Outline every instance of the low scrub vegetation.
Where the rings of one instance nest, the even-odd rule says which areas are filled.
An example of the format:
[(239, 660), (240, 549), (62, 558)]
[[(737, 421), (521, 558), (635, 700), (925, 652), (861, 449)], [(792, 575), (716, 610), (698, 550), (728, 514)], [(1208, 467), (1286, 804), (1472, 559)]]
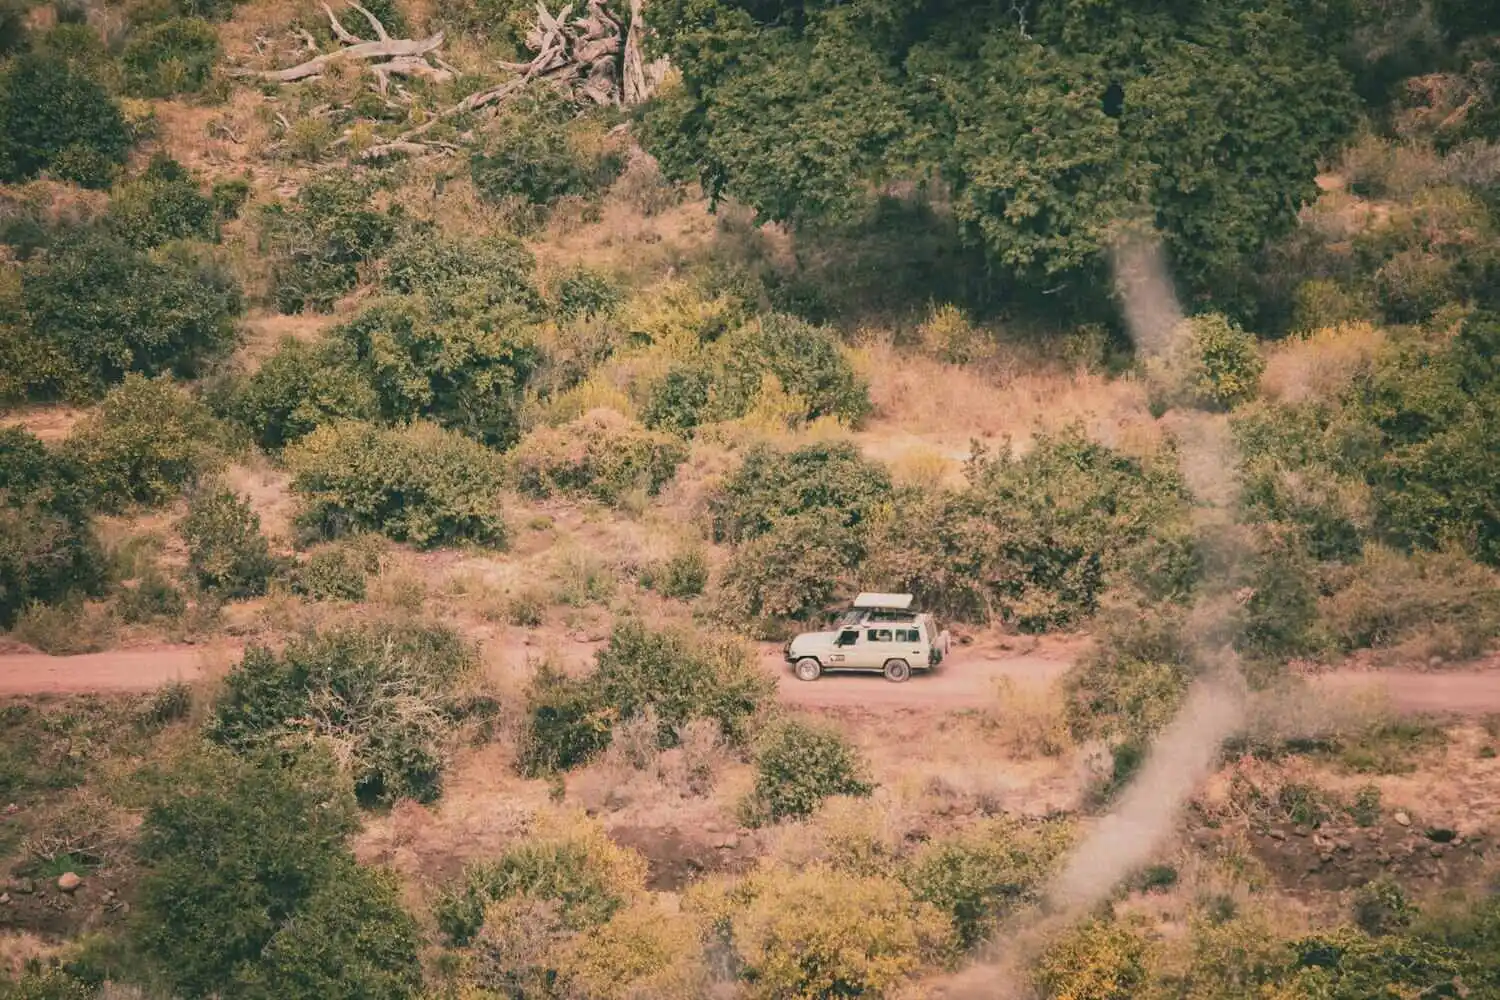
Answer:
[(519, 765), (526, 774), (541, 774), (584, 764), (610, 745), (614, 727), (649, 712), (658, 720), (657, 747), (673, 747), (683, 726), (695, 719), (713, 720), (725, 738), (741, 746), (748, 740), (753, 719), (769, 705), (774, 684), (757, 668), (750, 651), (739, 643), (675, 629), (656, 630), (629, 619), (615, 627), (607, 647), (598, 654), (595, 672), (576, 680), (546, 669), (539, 671), (528, 694), (528, 721), (522, 739)]
[(865, 766), (855, 749), (841, 733), (832, 728), (791, 719), (775, 721), (758, 735), (754, 748), (757, 777), (753, 792), (743, 804), (744, 818), (755, 824), (773, 823), (790, 818), (802, 818), (813, 814), (827, 798), (834, 796), (867, 796), (875, 788), (867, 779)]
[(497, 503), (504, 476), (496, 456), (477, 442), (433, 424), (420, 422), (396, 429), (354, 422), (320, 427), (288, 450), (286, 459), (294, 475), (291, 488), (302, 498), (301, 523), (320, 536), (332, 538), (369, 529), (420, 546), (469, 542), (492, 546), (504, 545), (508, 533)]
[(328, 747), (347, 772), (361, 801), (388, 803), (402, 797), (430, 802), (440, 794), (448, 752), (457, 728), (456, 690), (474, 665), (474, 655), (456, 633), (439, 627), (371, 625), (339, 627), (295, 640), (280, 654), (253, 646), (227, 678), (208, 729), (211, 739), (242, 753), (285, 748), (308, 738)]
[(231, 490), (207, 486), (190, 497), (186, 516), (179, 528), (188, 546), (189, 565), (202, 588), (230, 598), (250, 597), (264, 593), (276, 567), (266, 539), (260, 529), (260, 518), (243, 499)]
[(335, 301), (357, 285), (361, 268), (376, 261), (396, 236), (396, 222), (389, 213), (373, 209), (368, 188), (352, 177), (329, 174), (317, 178), (302, 187), (290, 203), (278, 203), (265, 207), (260, 218), (262, 247), (272, 262), (273, 294), (278, 307), (286, 313), (330, 311)]
[(616, 505), (633, 495), (655, 496), (675, 474), (678, 465), (686, 458), (686, 447), (673, 436), (644, 429), (613, 410), (595, 409), (560, 427), (540, 427), (526, 435), (509, 459), (520, 490), (540, 498), (557, 495), (585, 497)]

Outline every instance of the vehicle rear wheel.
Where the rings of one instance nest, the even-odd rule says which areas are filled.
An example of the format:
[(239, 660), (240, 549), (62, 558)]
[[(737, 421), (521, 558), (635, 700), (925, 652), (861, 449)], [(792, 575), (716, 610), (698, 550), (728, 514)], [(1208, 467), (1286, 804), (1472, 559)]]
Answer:
[(799, 680), (808, 682), (817, 680), (821, 674), (821, 664), (815, 657), (805, 657), (795, 662), (795, 673)]
[(887, 661), (884, 666), (884, 675), (888, 681), (900, 683), (908, 680), (911, 674), (910, 666), (905, 660), (893, 659)]

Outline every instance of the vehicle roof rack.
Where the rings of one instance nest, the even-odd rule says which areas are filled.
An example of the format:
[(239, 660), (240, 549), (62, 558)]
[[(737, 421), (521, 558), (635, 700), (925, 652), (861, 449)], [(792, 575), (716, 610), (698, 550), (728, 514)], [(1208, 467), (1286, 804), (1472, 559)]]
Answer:
[(913, 595), (909, 594), (861, 593), (855, 599), (852, 606), (856, 609), (863, 610), (890, 610), (905, 611), (910, 609), (913, 601)]

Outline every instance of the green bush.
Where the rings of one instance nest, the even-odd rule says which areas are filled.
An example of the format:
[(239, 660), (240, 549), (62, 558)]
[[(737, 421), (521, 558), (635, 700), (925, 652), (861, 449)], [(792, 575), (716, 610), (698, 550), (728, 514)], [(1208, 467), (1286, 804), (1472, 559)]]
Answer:
[(566, 272), (556, 281), (552, 291), (554, 316), (565, 322), (581, 318), (590, 320), (613, 315), (624, 302), (624, 292), (618, 284), (606, 275), (583, 266), (576, 266)]
[(319, 177), (303, 186), (291, 203), (278, 203), (264, 207), (260, 219), (262, 250), (271, 259), (273, 292), (278, 308), (285, 313), (330, 311), (335, 301), (358, 284), (360, 266), (373, 261), (386, 249), (397, 232), (393, 214), (374, 210), (369, 203), (370, 190), (349, 175), (336, 173)]
[(576, 495), (588, 497), (616, 505), (636, 491), (653, 496), (675, 476), (677, 467), (686, 457), (686, 449), (678, 438), (642, 428), (614, 410), (596, 409), (561, 427), (539, 427), (523, 438), (509, 459), (521, 490), (535, 496)]
[(242, 753), (283, 746), (298, 734), (328, 741), (346, 763), (358, 798), (366, 802), (390, 802), (403, 797), (432, 802), (439, 796), (454, 722), (451, 713), (455, 686), (474, 665), (474, 653), (454, 631), (441, 627), (371, 625), (338, 628), (293, 640), (280, 655), (253, 646), (227, 678), (207, 731), (213, 740)]
[(0, 628), (9, 628), (23, 609), (34, 602), (53, 603), (75, 596), (100, 594), (106, 577), (104, 555), (92, 533), (83, 502), (84, 495), (72, 471), (31, 434), (19, 428), (0, 428)]
[(222, 414), (247, 428), (260, 448), (276, 452), (324, 425), (345, 420), (373, 419), (378, 413), (378, 401), (373, 386), (355, 366), (354, 349), (344, 340), (330, 338), (311, 342), (288, 336), (254, 373), (231, 384), (219, 408)]
[(632, 619), (616, 625), (607, 647), (598, 654), (595, 672), (576, 681), (550, 670), (539, 671), (528, 693), (528, 720), (520, 760), (522, 772), (533, 775), (568, 769), (585, 762), (610, 744), (614, 725), (651, 713), (658, 720), (657, 745), (663, 748), (675, 746), (679, 730), (693, 719), (712, 719), (726, 738), (740, 744), (748, 739), (751, 720), (769, 705), (774, 686), (758, 669), (751, 655), (742, 645), (676, 629), (653, 630)]
[(784, 453), (762, 446), (749, 452), (742, 463), (710, 501), (715, 541), (741, 542), (770, 532), (779, 519), (816, 512), (830, 512), (844, 528), (857, 529), (868, 523), (879, 507), (891, 498), (891, 480), (883, 468), (864, 459), (852, 445), (845, 443), (818, 443)]
[(843, 587), (860, 543), (853, 530), (840, 523), (838, 516), (825, 510), (779, 518), (769, 532), (759, 535), (737, 547), (724, 570), (720, 591), (725, 610), (736, 618), (759, 621), (763, 634), (772, 635), (778, 622), (807, 620), (827, 610)]
[[(142, 824), (137, 853), (146, 868), (132, 931), (136, 945), (178, 995), (237, 995), (232, 985), (258, 963), (265, 948), (323, 886), (347, 873), (348, 856), (344, 842), (357, 826), (348, 789), (325, 759), (310, 757), (285, 767), (263, 759), (239, 759), (207, 748), (165, 776)], [(329, 954), (329, 967), (357, 966), (364, 958), (358, 945), (339, 955)]]
[(121, 59), (125, 71), (127, 88), (133, 94), (143, 97), (169, 97), (179, 94), (199, 92), (209, 83), (219, 55), (218, 34), (213, 25), (201, 18), (183, 17), (150, 26), (133, 34), (125, 46)]
[(518, 238), (502, 234), (471, 238), (448, 238), (425, 226), (411, 226), (390, 249), (382, 284), (396, 293), (430, 296), (442, 300), (465, 300), (476, 305), (491, 306), (509, 305), (522, 307), (529, 312), (540, 312), (542, 301), (534, 283), (535, 258)]
[(102, 510), (120, 510), (132, 504), (158, 506), (178, 496), (184, 488), (222, 461), (222, 430), (205, 406), (165, 378), (148, 379), (133, 373), (106, 395), (98, 408), (75, 426), (62, 446), (63, 456), (80, 472), (96, 506)]
[(856, 750), (836, 729), (785, 718), (771, 724), (757, 738), (753, 754), (757, 773), (755, 788), (745, 805), (746, 818), (758, 825), (809, 816), (815, 812), (826, 798), (837, 795), (868, 796), (875, 787), (864, 778), (865, 767)]
[(513, 199), (544, 212), (564, 196), (591, 197), (603, 191), (623, 171), (623, 156), (599, 143), (593, 149), (583, 140), (572, 102), (550, 88), (529, 89), (509, 104), (488, 132), (483, 148), (470, 157), (470, 174), (480, 195), (494, 201)]
[(718, 342), (719, 370), (715, 377), (716, 393), (724, 417), (741, 416), (753, 403), (766, 375), (774, 376), (785, 390), (805, 407), (803, 418), (835, 417), (853, 425), (872, 409), (867, 388), (844, 355), (834, 331), (780, 313), (757, 318)]
[(642, 421), (648, 428), (686, 435), (707, 418), (713, 396), (714, 375), (711, 366), (695, 361), (675, 365), (649, 387), (647, 399), (642, 409)]
[(1265, 363), (1259, 352), (1256, 338), (1219, 314), (1207, 314), (1185, 321), (1185, 326), (1174, 333), (1170, 352), (1164, 358), (1147, 361), (1147, 371), (1153, 411), (1158, 413), (1175, 406), (1185, 406), (1215, 411), (1228, 410), (1255, 397)]
[(318, 549), (297, 570), (294, 585), (297, 592), (315, 600), (331, 600), (364, 601), (367, 593), (367, 583), (370, 567), (366, 558), (349, 545), (333, 545)]
[(706, 555), (700, 548), (690, 547), (680, 551), (659, 565), (650, 567), (642, 574), (641, 581), (642, 585), (668, 598), (688, 600), (698, 597), (703, 593), (709, 581), (710, 571)]
[(1102, 736), (1147, 737), (1165, 724), (1177, 709), (1194, 673), (1185, 631), (1184, 614), (1179, 610), (1122, 608), (1101, 617), (1096, 648), (1064, 677), (1068, 721), (1075, 736), (1081, 740)]
[(437, 8), (440, 19), (445, 23), (469, 35), (508, 46), (514, 56), (520, 57), (530, 55), (524, 43), (528, 34), (535, 24), (535, 7), (522, 0), (440, 0)]
[(1374, 369), (1357, 380), (1349, 401), (1352, 412), (1369, 426), (1367, 438), (1358, 442), (1373, 500), (1376, 532), (1385, 540), (1401, 547), (1439, 548), (1445, 542), (1459, 544), (1490, 565), (1500, 565), (1500, 514), (1492, 499), (1500, 493), (1500, 465), (1492, 460), (1493, 445), (1500, 433), (1500, 314), (1474, 313), (1453, 338), (1438, 342), (1397, 342), (1378, 358)]
[(264, 593), (276, 565), (260, 527), (260, 518), (248, 503), (231, 490), (206, 488), (198, 491), (190, 498), (187, 513), (179, 528), (188, 547), (190, 568), (202, 588), (231, 598), (255, 596)]
[(86, 983), (55, 967), (27, 969), (13, 982), (0, 981), (0, 1000), (96, 1000), (95, 990)]
[(389, 421), (425, 417), (496, 447), (509, 447), (519, 435), (519, 412), (523, 392), (542, 359), (530, 330), (518, 316), (452, 311), (447, 303), (430, 297), (408, 296), (378, 301), (334, 333), (353, 348), (356, 366), (373, 386), (381, 415)]
[(94, 395), (133, 371), (150, 375), (170, 372), (187, 378), (197, 374), (206, 362), (226, 354), (237, 340), (235, 321), (243, 309), (241, 293), (232, 276), (216, 261), (185, 244), (171, 244), (145, 255), (111, 235), (87, 231), (63, 239), (43, 257), (32, 259), (22, 269), (22, 299), (33, 337), (62, 360), (63, 371), (42, 371), (24, 379), (32, 396)]
[(269, 1000), (409, 1000), (423, 995), (419, 952), (423, 942), (418, 924), (402, 906), (400, 881), (390, 872), (367, 868), (350, 860), (306, 897), (293, 919), (283, 924), (261, 951), (258, 962), (239, 973), (229, 995)]
[(916, 900), (932, 904), (952, 920), (960, 947), (967, 950), (986, 941), (1002, 919), (1020, 906), (1039, 901), (1044, 883), (1068, 843), (1068, 828), (1055, 822), (1029, 826), (1008, 818), (987, 820), (959, 834), (926, 843), (903, 866), (899, 876)]
[(484, 926), (486, 907), (491, 903), (521, 897), (558, 904), (562, 926), (580, 932), (604, 923), (644, 889), (646, 868), (644, 859), (629, 849), (618, 846), (598, 826), (587, 822), (519, 842), (497, 861), (473, 864), (465, 872), (462, 883), (440, 897), (435, 910), (439, 929), (456, 944), (467, 944)]
[(124, 117), (101, 85), (51, 52), (36, 51), (16, 56), (0, 74), (0, 180), (7, 183), (27, 180), (46, 170), (91, 187), (107, 187), (129, 151), (131, 141)]
[(114, 607), (121, 621), (127, 624), (139, 624), (180, 619), (187, 609), (186, 597), (181, 590), (157, 568), (151, 567), (140, 576), (133, 585), (120, 588), (114, 599)]
[(1150, 946), (1142, 934), (1131, 926), (1094, 918), (1072, 930), (1048, 946), (1037, 962), (1033, 974), (1040, 996), (1046, 1000), (1127, 1000), (1140, 994), (1148, 983)]
[(29, 42), (27, 22), (28, 3), (23, 0), (5, 0), (0, 5), (0, 58), (8, 57), (15, 53), (24, 51)]
[(393, 539), (424, 547), (465, 541), (494, 546), (504, 545), (508, 534), (497, 503), (504, 476), (495, 455), (476, 442), (433, 424), (418, 422), (406, 427), (387, 429), (361, 423), (345, 423), (319, 428), (287, 450), (287, 463), (293, 474), (292, 488), (302, 499), (301, 523), (328, 538), (358, 530), (376, 530)]
[(1492, 569), (1476, 564), (1460, 552), (1449, 550), (1405, 556), (1382, 546), (1370, 546), (1353, 569), (1353, 577), (1346, 586), (1320, 601), (1321, 617), (1342, 649), (1389, 648), (1420, 637), (1447, 642), (1449, 655), (1458, 658), (1479, 655), (1500, 632), (1500, 580)]
[(105, 221), (108, 228), (137, 249), (148, 249), (175, 240), (217, 241), (219, 212), (213, 200), (202, 193), (193, 178), (176, 161), (159, 154), (141, 177), (118, 186), (113, 194)]

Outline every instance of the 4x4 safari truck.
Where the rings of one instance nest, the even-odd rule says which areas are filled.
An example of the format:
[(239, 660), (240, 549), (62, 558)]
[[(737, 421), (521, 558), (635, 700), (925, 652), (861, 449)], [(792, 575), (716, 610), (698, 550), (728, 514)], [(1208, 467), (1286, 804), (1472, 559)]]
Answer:
[(836, 623), (832, 631), (801, 633), (784, 646), (784, 657), (802, 681), (815, 681), (825, 670), (880, 671), (889, 681), (902, 682), (909, 678), (913, 670), (927, 670), (937, 666), (948, 652), (949, 634), (939, 630), (932, 615), (911, 610), (913, 595), (861, 593)]

